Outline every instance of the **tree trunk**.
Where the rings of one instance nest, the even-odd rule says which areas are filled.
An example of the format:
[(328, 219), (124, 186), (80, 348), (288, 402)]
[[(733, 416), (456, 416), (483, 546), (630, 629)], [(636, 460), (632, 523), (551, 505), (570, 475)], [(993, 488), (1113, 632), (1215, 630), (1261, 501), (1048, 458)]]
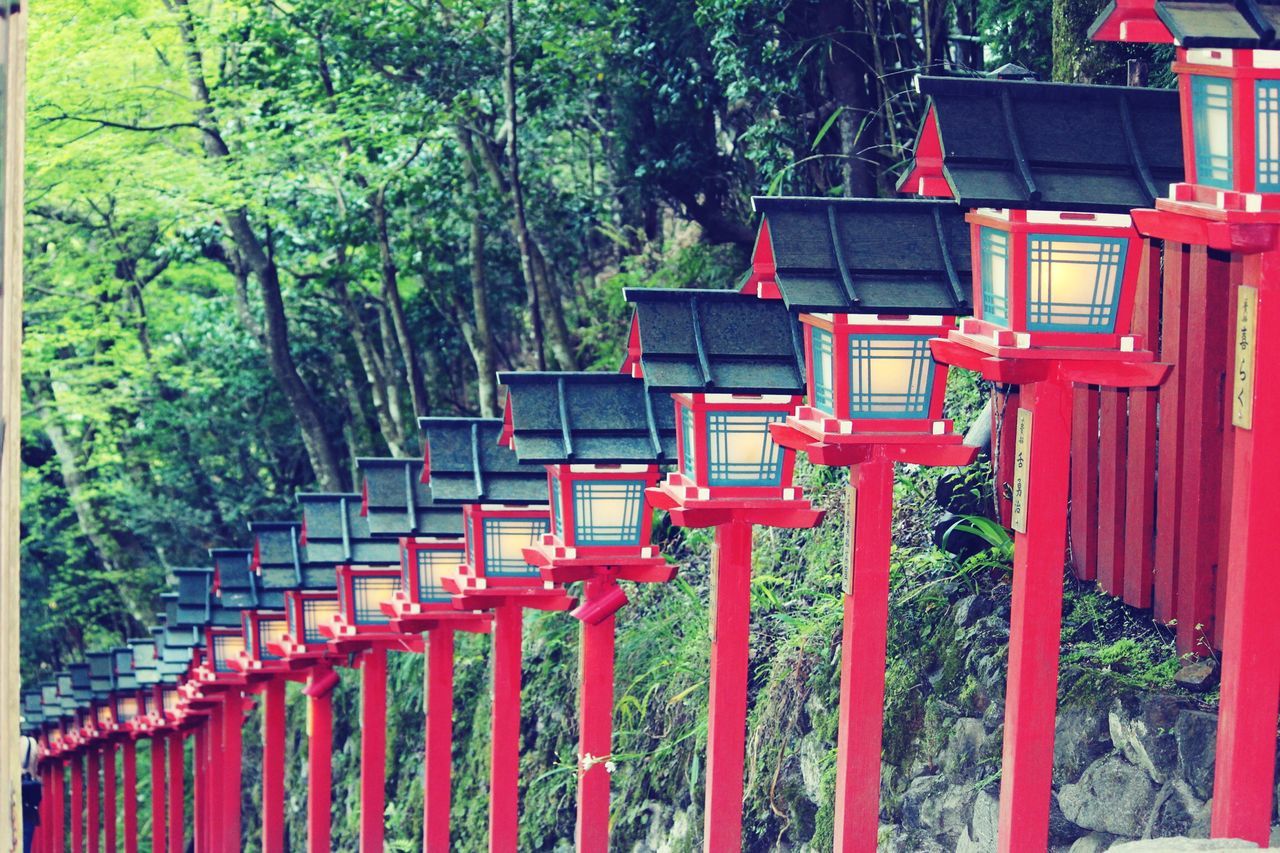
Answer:
[(469, 131), (459, 127), (457, 133), (463, 149), (464, 168), (472, 200), (472, 220), (469, 243), (471, 295), (469, 317), (465, 306), (458, 304), (455, 308), (463, 335), (476, 367), (477, 377), (477, 396), (481, 417), (492, 417), (498, 414), (495, 362), (495, 348), (487, 304), (487, 288), (485, 263), (483, 213), (479, 197), (480, 189), (474, 159), (474, 150)]
[(415, 345), (410, 332), (398, 286), (398, 270), (392, 251), (385, 200), (385, 190), (381, 189), (370, 197), (381, 262), (383, 297), (389, 309), (399, 350), (404, 363), (414, 410), (418, 417), (427, 416), (432, 410), (424, 375)]
[[(246, 265), (259, 284), (264, 306), (264, 341), (269, 367), (298, 424), (303, 442), (320, 488), (326, 490), (341, 490), (344, 479), (338, 456), (325, 428), (324, 420), (314, 396), (300, 374), (289, 347), (289, 333), (277, 266), (252, 228), (245, 208), (224, 211), (224, 226)], [(208, 87), (203, 74), (203, 59), (196, 37), (192, 15), (187, 0), (166, 0), (167, 7), (176, 14), (179, 31), (184, 43), (187, 77), (195, 105), (195, 112), (206, 156), (213, 160), (229, 159), (230, 153), (216, 126)]]

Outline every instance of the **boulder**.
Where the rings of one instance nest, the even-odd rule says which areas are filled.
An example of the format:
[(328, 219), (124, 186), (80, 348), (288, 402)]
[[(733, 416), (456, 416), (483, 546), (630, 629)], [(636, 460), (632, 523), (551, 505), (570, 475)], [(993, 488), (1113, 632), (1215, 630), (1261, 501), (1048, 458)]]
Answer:
[(953, 606), (953, 619), (957, 628), (967, 628), (972, 626), (981, 618), (991, 613), (992, 609), (991, 600), (985, 596), (974, 594), (964, 597)]
[(987, 736), (986, 729), (981, 719), (967, 717), (956, 720), (945, 745), (938, 758), (943, 772), (953, 782), (973, 780), (980, 750)]
[(1161, 838), (1126, 842), (1110, 847), (1110, 853), (1202, 853), (1202, 851), (1222, 851), (1227, 850), (1258, 849), (1255, 843), (1238, 839), (1199, 839), (1177, 838)]
[(1157, 696), (1141, 699), (1116, 699), (1108, 713), (1108, 728), (1113, 745), (1132, 763), (1141, 768), (1158, 784), (1163, 784), (1177, 768), (1177, 751), (1173, 731), (1180, 707), (1175, 699)]
[(1208, 799), (1212, 794), (1215, 764), (1217, 721), (1217, 715), (1200, 711), (1183, 711), (1178, 717), (1174, 727), (1179, 775), (1185, 780), (1200, 799)]
[(951, 786), (944, 774), (916, 778), (912, 780), (902, 800), (902, 821), (904, 828), (913, 833), (922, 832), (929, 835), (956, 838), (963, 832), (971, 816), (973, 803), (978, 794), (972, 785)]
[(984, 791), (980, 791), (975, 800), (969, 822), (957, 843), (956, 853), (994, 853), (997, 849), (998, 815), (999, 806), (997, 797)]
[(1069, 853), (1101, 853), (1109, 848), (1115, 840), (1115, 836), (1100, 832), (1092, 832), (1075, 841), (1069, 849)]
[(1208, 692), (1217, 686), (1219, 678), (1219, 668), (1216, 662), (1210, 659), (1190, 661), (1183, 665), (1175, 675), (1174, 680), (1177, 685), (1191, 692)]
[(1142, 834), (1143, 838), (1160, 838), (1192, 835), (1192, 828), (1203, 809), (1204, 803), (1196, 797), (1188, 784), (1181, 779), (1174, 779), (1164, 785), (1157, 794), (1150, 816)]
[(1087, 766), (1109, 750), (1110, 744), (1107, 715), (1098, 708), (1077, 707), (1060, 710), (1055, 724), (1054, 747), (1054, 777), (1065, 782), (1076, 781)]
[(1156, 791), (1147, 773), (1116, 755), (1109, 755), (1096, 761), (1085, 770), (1078, 783), (1063, 786), (1056, 800), (1067, 820), (1086, 830), (1096, 830), (1122, 836), (1139, 837), (1150, 814), (1155, 798)]

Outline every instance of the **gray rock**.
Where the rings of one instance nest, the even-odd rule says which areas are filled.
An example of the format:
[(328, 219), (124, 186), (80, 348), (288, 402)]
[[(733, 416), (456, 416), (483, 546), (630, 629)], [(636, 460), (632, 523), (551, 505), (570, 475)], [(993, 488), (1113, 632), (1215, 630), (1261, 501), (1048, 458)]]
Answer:
[(1002, 727), (1004, 717), (1005, 709), (1002, 701), (996, 700), (992, 700), (987, 706), (983, 713), (982, 719), (984, 724), (990, 730), (994, 733), (996, 729)]
[(1085, 830), (1096, 830), (1122, 836), (1139, 837), (1151, 811), (1155, 796), (1155, 788), (1145, 772), (1115, 755), (1110, 755), (1096, 761), (1085, 770), (1078, 783), (1063, 786), (1058, 794), (1057, 801), (1065, 818)]
[(1162, 838), (1125, 842), (1110, 848), (1111, 853), (1201, 853), (1201, 851), (1213, 851), (1251, 849), (1258, 849), (1255, 843), (1236, 839), (1208, 839)]
[(1191, 827), (1185, 834), (1188, 838), (1197, 839), (1205, 839), (1210, 838), (1212, 813), (1212, 797), (1201, 806), (1194, 818)]
[(1191, 661), (1183, 665), (1175, 675), (1174, 680), (1177, 685), (1192, 692), (1207, 692), (1217, 686), (1219, 678), (1219, 669), (1217, 663), (1210, 659)]
[(822, 761), (824, 749), (817, 736), (811, 733), (801, 739), (798, 755), (802, 787), (805, 797), (814, 802), (818, 802), (821, 797), (821, 787)]
[(953, 612), (954, 624), (959, 628), (967, 628), (975, 624), (977, 620), (991, 613), (993, 605), (988, 597), (974, 594), (963, 598), (954, 605)]
[(1174, 779), (1167, 783), (1157, 794), (1150, 816), (1142, 834), (1142, 838), (1159, 838), (1190, 835), (1193, 825), (1203, 809), (1204, 803), (1196, 798), (1189, 785), (1181, 779)]
[(1100, 832), (1092, 832), (1075, 841), (1069, 849), (1069, 853), (1101, 853), (1109, 848), (1115, 840), (1115, 836)]
[(998, 799), (990, 793), (980, 791), (975, 799), (970, 820), (957, 844), (956, 853), (994, 853), (997, 849), (998, 817)]
[(1216, 745), (1217, 715), (1199, 711), (1184, 711), (1178, 717), (1174, 728), (1179, 773), (1200, 799), (1208, 799), (1212, 794)]
[(922, 833), (905, 832), (896, 828), (886, 835), (882, 834), (878, 846), (878, 853), (951, 853), (949, 846), (943, 844), (937, 839)]
[(1068, 708), (1059, 712), (1055, 725), (1054, 748), (1054, 777), (1065, 782), (1076, 781), (1087, 766), (1110, 749), (1110, 744), (1107, 715), (1097, 708)]
[(978, 793), (969, 785), (951, 786), (942, 774), (920, 777), (912, 780), (902, 800), (902, 823), (906, 829), (913, 832), (922, 831), (930, 835), (957, 838), (965, 828), (972, 813), (972, 807)]
[(1173, 730), (1180, 707), (1175, 700), (1167, 697), (1149, 697), (1141, 701), (1116, 699), (1108, 714), (1108, 727), (1113, 746), (1122, 752), (1129, 761), (1146, 771), (1153, 781), (1162, 785), (1177, 768), (1177, 753)]
[(982, 720), (975, 718), (959, 718), (955, 723), (938, 760), (943, 772), (952, 782), (969, 781), (973, 779), (980, 750), (987, 736), (987, 732)]

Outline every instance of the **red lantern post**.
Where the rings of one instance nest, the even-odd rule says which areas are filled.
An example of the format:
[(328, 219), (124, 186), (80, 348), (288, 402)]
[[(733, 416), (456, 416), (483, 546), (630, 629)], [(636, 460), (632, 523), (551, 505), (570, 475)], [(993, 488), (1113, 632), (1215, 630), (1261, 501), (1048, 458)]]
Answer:
[[(805, 335), (808, 404), (770, 429), (778, 444), (806, 454), (815, 464), (851, 467), (847, 515), (850, 549), (845, 580), (835, 812), (835, 851), (874, 851), (877, 847), (894, 462), (930, 465), (967, 465), (978, 450), (964, 444), (942, 412), (948, 369), (932, 361), (928, 340), (954, 328), (954, 315), (967, 312), (971, 281), (967, 227), (959, 206), (932, 202), (798, 199), (755, 199), (755, 208), (764, 215), (760, 233), (770, 235), (768, 255), (757, 258), (756, 273), (773, 283), (790, 310), (800, 312)], [(892, 285), (865, 293), (855, 283), (886, 277), (892, 270)], [(859, 241), (859, 234), (878, 234), (876, 241)], [(921, 233), (933, 238), (924, 248), (918, 242)], [(825, 233), (830, 239), (818, 242), (813, 235)]]
[(792, 484), (794, 453), (772, 441), (768, 427), (793, 412), (804, 390), (803, 346), (797, 325), (782, 304), (728, 291), (629, 289), (625, 297), (636, 305), (635, 329), (640, 353), (632, 353), (623, 369), (643, 378), (648, 389), (671, 393), (675, 403), (679, 468), (646, 494), (653, 505), (668, 512), (677, 526), (716, 528), (712, 559), (712, 634), (704, 845), (710, 850), (735, 850), (741, 848), (752, 537), (753, 525), (799, 528), (813, 527), (822, 517)]
[(523, 549), (527, 560), (540, 568), (543, 579), (557, 583), (584, 582), (582, 602), (571, 614), (580, 620), (578, 806), (575, 836), (579, 851), (607, 851), (609, 843), (614, 671), (615, 614), (628, 600), (618, 581), (666, 582), (676, 573), (651, 544), (653, 510), (646, 504), (645, 492), (658, 484), (658, 464), (675, 460), (675, 426), (666, 394), (650, 394), (639, 380), (619, 374), (559, 373), (503, 373), (498, 380), (508, 388), (502, 439), (522, 463), (544, 463), (551, 502), (551, 530), (535, 545)]
[[(1275, 132), (1280, 76), (1273, 59), (1278, 45), (1275, 26), (1258, 4), (1206, 3), (1184, 8), (1151, 0), (1139, 0), (1105, 9), (1090, 32), (1095, 39), (1174, 43), (1181, 102), (1186, 182), (1176, 184), (1149, 209), (1133, 212), (1141, 233), (1166, 241), (1165, 283), (1190, 304), (1183, 330), (1192, 353), (1199, 338), (1227, 341), (1226, 364), (1211, 359), (1202, 369), (1226, 372), (1227, 398), (1191, 391), (1182, 402), (1190, 437), (1234, 453), (1224, 471), (1230, 524), (1214, 535), (1230, 534), (1216, 596), (1209, 583), (1188, 586), (1197, 601), (1218, 601), (1222, 646), (1222, 681), (1211, 835), (1267, 843), (1273, 806), (1277, 715), (1280, 711), (1280, 628), (1266, 604), (1280, 589), (1273, 567), (1274, 539), (1269, 509), (1280, 503), (1280, 482), (1274, 472), (1280, 389), (1264, 375), (1265, 365), (1274, 364), (1280, 344), (1280, 148)], [(1206, 537), (1178, 542), (1201, 560), (1220, 560), (1222, 548), (1209, 553)], [(1203, 508), (1200, 493), (1183, 497), (1182, 516), (1213, 513), (1218, 507)], [(1222, 437), (1210, 431), (1222, 422)]]
[(537, 568), (527, 562), (522, 549), (536, 544), (549, 527), (545, 474), (539, 466), (521, 465), (511, 451), (498, 445), (503, 423), (499, 419), (423, 418), (419, 422), (425, 434), (424, 479), (428, 481), (435, 504), (462, 506), (465, 554), (456, 574), (441, 578), (442, 588), (453, 596), (453, 606), (460, 610), (492, 610), (494, 614), (490, 786), (490, 851), (517, 850), (519, 834), (519, 756), (523, 609), (567, 610), (573, 602), (557, 584), (542, 581)]

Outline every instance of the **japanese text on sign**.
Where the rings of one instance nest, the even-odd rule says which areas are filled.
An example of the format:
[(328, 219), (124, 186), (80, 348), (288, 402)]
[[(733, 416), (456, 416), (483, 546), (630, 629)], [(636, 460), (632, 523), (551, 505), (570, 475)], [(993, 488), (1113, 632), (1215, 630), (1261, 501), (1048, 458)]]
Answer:
[(1029, 474), (1032, 414), (1029, 409), (1018, 409), (1014, 456), (1014, 469), (1011, 525), (1016, 532), (1027, 533), (1027, 500), (1029, 484)]
[(847, 491), (847, 507), (846, 511), (847, 531), (847, 544), (845, 569), (843, 581), (843, 594), (852, 595), (854, 556), (856, 541), (856, 526), (857, 490), (856, 486), (850, 485)]
[(1238, 290), (1233, 385), (1232, 425), (1251, 430), (1252, 424), (1257, 305), (1257, 288), (1243, 284)]

